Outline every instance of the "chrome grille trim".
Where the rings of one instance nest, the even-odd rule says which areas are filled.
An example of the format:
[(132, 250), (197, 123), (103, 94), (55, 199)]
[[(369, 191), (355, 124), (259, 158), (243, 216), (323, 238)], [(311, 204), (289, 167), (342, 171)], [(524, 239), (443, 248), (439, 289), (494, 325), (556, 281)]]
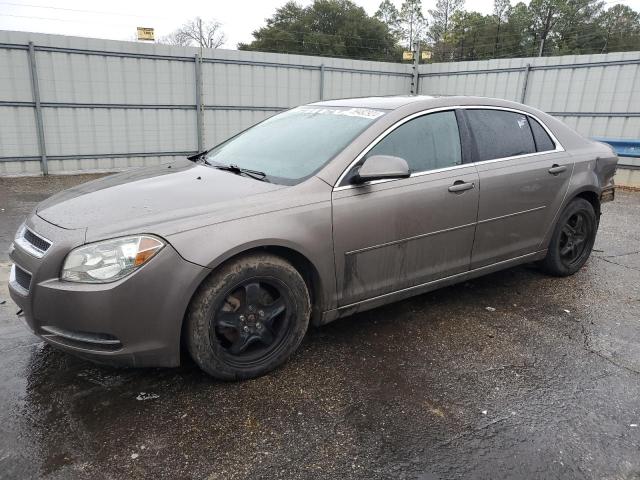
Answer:
[(52, 326), (41, 326), (40, 328), (47, 333), (53, 335), (69, 340), (86, 343), (91, 343), (101, 345), (120, 346), (121, 342), (116, 338), (111, 335), (72, 331)]
[(42, 258), (48, 250), (53, 244), (50, 240), (34, 232), (34, 231), (23, 225), (18, 232), (14, 241), (15, 244), (31, 255), (37, 258)]
[[(28, 295), (32, 277), (30, 272), (28, 272), (17, 265), (13, 264), (11, 268), (9, 279), (9, 285), (16, 291), (20, 294), (24, 296)], [(22, 284), (26, 283), (26, 287)]]

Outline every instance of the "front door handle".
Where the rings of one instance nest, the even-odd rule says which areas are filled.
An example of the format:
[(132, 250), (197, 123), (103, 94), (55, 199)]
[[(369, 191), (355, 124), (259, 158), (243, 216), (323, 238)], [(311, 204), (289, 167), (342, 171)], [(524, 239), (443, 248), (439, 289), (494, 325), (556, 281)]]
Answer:
[(548, 171), (550, 174), (555, 175), (556, 175), (565, 171), (566, 171), (567, 167), (565, 166), (560, 166), (556, 164), (554, 164)]
[(465, 182), (461, 180), (457, 180), (454, 184), (448, 187), (448, 191), (453, 193), (457, 193), (465, 191), (471, 189), (475, 187), (475, 184), (471, 182)]

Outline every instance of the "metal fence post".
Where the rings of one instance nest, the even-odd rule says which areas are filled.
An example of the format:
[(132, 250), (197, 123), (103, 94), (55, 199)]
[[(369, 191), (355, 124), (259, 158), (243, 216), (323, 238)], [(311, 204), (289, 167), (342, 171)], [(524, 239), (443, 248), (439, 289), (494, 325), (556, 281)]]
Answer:
[(320, 100), (324, 100), (324, 80), (325, 68), (324, 64), (320, 64), (320, 77), (319, 96)]
[(525, 101), (527, 90), (529, 76), (531, 69), (531, 64), (527, 64), (525, 68), (524, 69), (524, 76), (521, 94), (520, 101), (520, 103), (525, 103)]
[(200, 152), (204, 150), (204, 133), (203, 129), (204, 125), (204, 112), (202, 102), (202, 60), (199, 54), (195, 54), (195, 88), (197, 120), (197, 151)]
[(418, 95), (419, 91), (419, 71), (418, 67), (419, 65), (419, 61), (420, 47), (419, 42), (415, 41), (413, 47), (413, 52), (412, 50), (413, 55), (412, 76), (411, 89), (410, 93)]
[(35, 115), (40, 157), (41, 157), (41, 168), (43, 175), (48, 175), (48, 169), (46, 149), (43, 122), (38, 79), (34, 45), (33, 42), (29, 42), (28, 47), (28, 56), (30, 68), (30, 73), (33, 101), (34, 99), (34, 105)]

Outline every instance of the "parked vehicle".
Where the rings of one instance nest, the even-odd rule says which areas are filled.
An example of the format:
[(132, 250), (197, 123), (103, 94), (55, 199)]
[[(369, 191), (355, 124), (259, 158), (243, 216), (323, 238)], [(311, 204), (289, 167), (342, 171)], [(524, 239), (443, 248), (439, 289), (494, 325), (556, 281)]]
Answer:
[(546, 272), (559, 276), (572, 275), (586, 263), (594, 243), (603, 201), (613, 200), (616, 156), (609, 146), (585, 139), (556, 119), (529, 106), (489, 98), (399, 96), (326, 101), (299, 107), (272, 117), (213, 148), (186, 160), (112, 175), (62, 192), (41, 203), (18, 231), (11, 254), (10, 292), (32, 330), (53, 346), (97, 361), (142, 366), (178, 366), (182, 344), (202, 369), (220, 379), (241, 379), (262, 375), (284, 362), (299, 346), (310, 322), (317, 326), (348, 315), (522, 263), (539, 261)]

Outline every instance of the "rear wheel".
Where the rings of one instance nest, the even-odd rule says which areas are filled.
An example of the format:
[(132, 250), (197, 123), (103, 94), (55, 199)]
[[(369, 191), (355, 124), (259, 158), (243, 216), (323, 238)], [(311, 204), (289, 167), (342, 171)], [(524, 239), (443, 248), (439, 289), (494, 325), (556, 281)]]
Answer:
[(555, 228), (548, 250), (547, 256), (542, 262), (542, 269), (553, 276), (567, 276), (576, 273), (586, 262), (589, 257), (594, 244), (598, 226), (598, 218), (592, 204), (582, 198), (576, 198), (570, 202), (560, 216)]
[(186, 338), (189, 351), (192, 357), (201, 368), (214, 377), (227, 380), (252, 378), (269, 372), (287, 360), (300, 344), (308, 327), (310, 311), (310, 298), (305, 282), (296, 269), (283, 259), (268, 254), (257, 254), (238, 259), (227, 264), (205, 281), (192, 301), (187, 317)]

